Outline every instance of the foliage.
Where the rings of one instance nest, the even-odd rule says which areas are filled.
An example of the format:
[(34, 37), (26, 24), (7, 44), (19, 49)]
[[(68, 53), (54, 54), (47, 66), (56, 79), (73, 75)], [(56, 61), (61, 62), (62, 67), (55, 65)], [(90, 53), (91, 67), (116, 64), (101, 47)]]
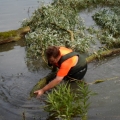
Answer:
[[(52, 4), (47, 5), (47, 6), (43, 5), (36, 9), (33, 14), (29, 19), (25, 19), (22, 23), (22, 26), (30, 26), (31, 30), (25, 37), (26, 39), (26, 44), (27, 56), (28, 56), (27, 60), (31, 63), (33, 63), (33, 61), (39, 59), (44, 54), (44, 50), (49, 46), (55, 45), (58, 46), (65, 46), (69, 48), (71, 48), (75, 51), (82, 52), (88, 52), (89, 55), (90, 49), (88, 48), (92, 47), (93, 41), (95, 44), (96, 40), (96, 33), (97, 35), (97, 39), (101, 40), (102, 45), (100, 46), (105, 46), (106, 48), (110, 48), (119, 47), (120, 45), (119, 31), (120, 27), (119, 28), (120, 22), (118, 15), (119, 17), (119, 9), (118, 9), (120, 4), (119, 0), (114, 1), (112, 0), (61, 0), (54, 0)], [(94, 9), (92, 8), (99, 5), (113, 6), (117, 6), (111, 9), (105, 9), (104, 12), (96, 13), (94, 17), (95, 21), (100, 24), (104, 25), (102, 30), (96, 32), (93, 27), (87, 28), (84, 23), (83, 19), (80, 16), (80, 10), (91, 8)], [(102, 22), (97, 22), (100, 21)]]
[[(32, 55), (35, 57), (40, 55), (47, 47), (51, 45), (62, 46), (67, 46), (74, 49), (75, 50), (83, 52), (87, 50), (89, 47), (89, 41), (90, 43), (89, 35), (86, 35), (85, 32), (85, 27), (83, 23), (83, 21), (79, 16), (75, 6), (81, 2), (76, 0), (75, 4), (74, 5), (72, 1), (68, 1), (62, 0), (64, 1), (55, 2), (52, 4), (47, 6), (43, 6), (35, 11), (30, 19), (26, 20), (23, 21), (22, 26), (30, 26), (31, 30), (31, 32), (27, 35), (26, 36), (26, 41), (28, 53), (28, 56)], [(72, 31), (74, 36), (71, 38), (72, 37), (69, 31), (68, 30)], [(85, 47), (83, 45), (84, 43)], [(72, 4), (72, 8), (71, 6)]]
[(94, 16), (93, 17), (93, 18), (97, 23), (98, 24), (103, 28), (107, 30), (109, 30), (107, 31), (111, 34), (112, 33), (114, 35), (118, 34), (120, 32), (118, 28), (120, 27), (119, 25), (120, 17), (120, 16), (119, 16), (114, 12), (108, 9), (103, 9), (103, 10), (96, 12)]
[(61, 118), (65, 120), (71, 120), (73, 116), (74, 117), (79, 116), (83, 119), (84, 118), (86, 118), (88, 109), (90, 104), (89, 102), (88, 104), (88, 102), (90, 95), (92, 95), (90, 90), (88, 88), (88, 84), (87, 86), (84, 82), (80, 82), (76, 84), (78, 84), (78, 89), (75, 91), (72, 90), (70, 86), (70, 84), (61, 84), (59, 85), (49, 93), (48, 94), (46, 102), (45, 110), (50, 113), (50, 116), (55, 116), (53, 117)]
[(93, 15), (93, 19), (95, 20), (97, 24), (101, 26), (103, 28), (101, 32), (99, 32), (98, 38), (100, 39), (101, 43), (106, 45), (107, 48), (116, 48), (120, 46), (120, 37), (119, 39), (120, 33), (120, 15), (119, 11), (120, 13), (119, 7), (114, 7), (110, 9), (107, 8), (102, 10), (101, 10), (97, 12)]

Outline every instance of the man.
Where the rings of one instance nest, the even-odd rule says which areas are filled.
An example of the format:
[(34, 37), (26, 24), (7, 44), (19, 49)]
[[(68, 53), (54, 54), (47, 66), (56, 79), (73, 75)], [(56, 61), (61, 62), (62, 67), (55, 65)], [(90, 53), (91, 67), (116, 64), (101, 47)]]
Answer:
[(87, 63), (85, 59), (86, 58), (76, 52), (73, 52), (72, 50), (65, 47), (50, 46), (52, 47), (48, 47), (48, 49), (46, 51), (46, 56), (48, 60), (48, 62), (50, 65), (57, 66), (59, 69), (55, 78), (44, 87), (41, 89), (34, 92), (35, 93), (36, 93), (38, 98), (39, 97), (45, 92), (50, 89), (54, 87), (60, 83), (63, 79), (64, 77), (68, 76), (70, 78), (81, 80), (84, 76), (87, 70)]

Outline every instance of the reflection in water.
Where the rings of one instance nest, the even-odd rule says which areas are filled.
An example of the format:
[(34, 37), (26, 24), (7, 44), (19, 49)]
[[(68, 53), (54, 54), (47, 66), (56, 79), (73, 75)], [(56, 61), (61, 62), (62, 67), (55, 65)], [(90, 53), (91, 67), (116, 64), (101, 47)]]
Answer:
[(20, 40), (17, 42), (13, 42), (5, 44), (0, 45), (0, 52), (6, 52), (10, 50), (14, 49), (15, 45), (16, 46), (24, 47), (25, 45), (25, 44), (24, 40)]
[(47, 62), (44, 62), (43, 58), (40, 58), (36, 60), (31, 60), (30, 58), (26, 58), (26, 63), (28, 70), (32, 72), (36, 72), (40, 70), (42, 69), (40, 68), (48, 69), (48, 67), (46, 63)]
[[(18, 120), (22, 120), (23, 114), (24, 113), (26, 118), (30, 120), (33, 120), (33, 118), (38, 119), (43, 118), (47, 116), (47, 114), (42, 108), (44, 104), (43, 99), (40, 101), (35, 98), (31, 99), (29, 99), (29, 93), (34, 85), (36, 84), (39, 79), (47, 75), (50, 71), (48, 68), (43, 68), (44, 64), (42, 62), (38, 61), (37, 60), (35, 64), (28, 64), (25, 60), (27, 59), (26, 56), (24, 40), (20, 40), (22, 41), (14, 42), (7, 44), (1, 45), (0, 50), (0, 107), (0, 114), (1, 112), (0, 119), (2, 120), (13, 119)], [(33, 71), (31, 67), (33, 67), (33, 65), (35, 69), (37, 67), (39, 68), (38, 72), (37, 70)]]
[[(40, 101), (34, 98), (33, 99), (29, 99), (29, 91), (30, 91), (32, 86), (34, 85), (35, 81), (32, 81), (35, 79), (35, 75), (34, 77), (28, 76), (25, 75), (27, 74), (19, 74), (15, 75), (2, 77), (0, 79), (1, 79), (0, 86), (0, 107), (1, 105), (0, 111), (2, 110), (6, 113), (1, 115), (3, 115), (4, 119), (1, 120), (6, 120), (7, 116), (4, 115), (10, 113), (11, 115), (11, 119), (15, 116), (17, 115), (19, 117), (15, 120), (22, 120), (21, 117), (22, 117), (22, 113), (25, 112), (26, 117), (30, 119), (28, 120), (32, 120), (33, 117), (38, 118), (40, 118), (40, 114), (44, 111), (41, 109), (44, 104), (43, 101)], [(44, 114), (41, 114), (46, 116), (47, 113), (44, 112)]]

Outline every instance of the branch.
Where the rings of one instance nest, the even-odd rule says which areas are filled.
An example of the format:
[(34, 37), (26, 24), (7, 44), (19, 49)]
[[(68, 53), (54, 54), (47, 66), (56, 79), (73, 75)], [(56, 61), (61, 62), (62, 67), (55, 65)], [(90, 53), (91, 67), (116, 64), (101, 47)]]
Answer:
[(30, 31), (30, 27), (28, 26), (26, 27), (20, 28), (16, 30), (12, 30), (4, 32), (0, 32), (0, 44), (3, 44), (15, 41), (17, 41), (23, 38), (27, 32), (28, 33)]

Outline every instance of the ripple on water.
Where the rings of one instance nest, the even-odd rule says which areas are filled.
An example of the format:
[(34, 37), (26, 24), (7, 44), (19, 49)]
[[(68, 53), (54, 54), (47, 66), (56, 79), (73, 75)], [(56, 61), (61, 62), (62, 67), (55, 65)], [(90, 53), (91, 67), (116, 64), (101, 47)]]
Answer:
[(28, 86), (32, 86), (30, 82), (24, 80), (28, 80), (28, 78), (29, 78), (30, 81), (30, 77), (23, 76), (23, 75), (21, 76), (10, 76), (3, 79), (5, 79), (4, 81), (0, 83), (0, 99), (1, 109), (5, 110), (3, 111), (8, 111), (8, 112), (13, 114), (15, 115), (19, 115), (19, 116), (23, 113), (25, 112), (26, 116), (31, 118), (35, 115), (38, 116), (42, 113), (45, 114), (46, 114), (45, 112), (43, 113), (43, 109), (45, 96), (41, 97), (43, 98), (39, 100), (35, 98), (29, 99), (29, 92), (31, 88), (32, 87), (25, 87)]

